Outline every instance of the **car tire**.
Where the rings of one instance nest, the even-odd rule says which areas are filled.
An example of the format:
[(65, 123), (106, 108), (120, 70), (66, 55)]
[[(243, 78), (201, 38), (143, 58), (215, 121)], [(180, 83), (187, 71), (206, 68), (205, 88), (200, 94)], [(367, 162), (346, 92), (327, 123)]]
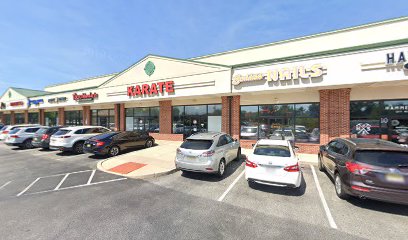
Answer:
[(32, 139), (28, 139), (24, 141), (23, 146), (24, 149), (29, 149), (33, 148), (32, 141)]
[(239, 161), (241, 156), (241, 149), (239, 146), (237, 153), (237, 157), (234, 159), (237, 161)]
[(225, 173), (226, 165), (225, 160), (223, 159), (221, 159), (219, 163), (217, 175), (220, 177), (223, 177)]
[(83, 144), (85, 143), (81, 142), (78, 142), (74, 144), (73, 149), (74, 153), (78, 154), (82, 154), (83, 152)]
[(145, 148), (149, 148), (153, 146), (154, 144), (153, 140), (149, 139), (150, 140), (147, 140), (145, 144)]
[(334, 181), (335, 189), (336, 194), (339, 198), (344, 200), (348, 198), (349, 196), (344, 190), (344, 185), (340, 177), (339, 173), (336, 173), (334, 177)]
[(325, 171), (325, 167), (324, 167), (322, 162), (321, 155), (318, 155), (318, 167), (319, 171), (324, 172)]
[(120, 148), (117, 146), (112, 146), (109, 150), (109, 155), (110, 157), (114, 157), (118, 155), (119, 155), (120, 151)]

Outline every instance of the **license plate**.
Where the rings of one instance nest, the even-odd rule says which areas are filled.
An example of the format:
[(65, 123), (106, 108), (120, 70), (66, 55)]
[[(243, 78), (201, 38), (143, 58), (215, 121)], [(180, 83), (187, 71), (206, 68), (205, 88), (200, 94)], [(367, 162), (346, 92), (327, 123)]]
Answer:
[(396, 174), (387, 174), (385, 177), (387, 181), (397, 183), (404, 183), (404, 177), (402, 175)]
[(87, 144), (86, 147), (90, 148), (91, 146), (91, 144)]

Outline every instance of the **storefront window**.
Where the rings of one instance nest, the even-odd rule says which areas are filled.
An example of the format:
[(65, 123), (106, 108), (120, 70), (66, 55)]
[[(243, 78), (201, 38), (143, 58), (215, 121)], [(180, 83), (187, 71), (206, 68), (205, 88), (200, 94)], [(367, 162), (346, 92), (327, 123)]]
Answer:
[(115, 114), (114, 109), (102, 109), (100, 110), (92, 110), (91, 117), (91, 124), (95, 126), (102, 126), (110, 129), (114, 129), (115, 127)]
[(39, 122), (39, 113), (28, 113), (28, 123), (31, 124), (38, 124)]
[(65, 111), (65, 125), (70, 126), (79, 126), (83, 125), (83, 121), (82, 114), (83, 114), (81, 110), (77, 111)]
[(129, 131), (138, 130), (152, 132), (159, 132), (159, 118), (160, 108), (158, 107), (143, 107), (141, 108), (130, 108), (126, 109), (126, 130)]
[(177, 106), (173, 107), (173, 133), (178, 134), (182, 134), (187, 137), (195, 133), (202, 132), (213, 131), (217, 132), (221, 131), (221, 104), (212, 104), (210, 105), (204, 105), (182, 106)]
[(305, 142), (318, 143), (320, 138), (319, 121), (319, 103), (313, 103), (309, 104), (293, 104), (271, 105), (249, 106), (241, 106), (241, 139), (261, 139), (265, 138), (270, 139), (285, 139), (298, 142)]
[(44, 115), (45, 121), (45, 125), (48, 126), (57, 126), (58, 124), (58, 112), (45, 112)]
[(5, 120), (4, 124), (6, 125), (10, 125), (11, 123), (11, 119), (10, 114), (5, 114)]
[(15, 113), (15, 124), (24, 124), (25, 122), (24, 113)]

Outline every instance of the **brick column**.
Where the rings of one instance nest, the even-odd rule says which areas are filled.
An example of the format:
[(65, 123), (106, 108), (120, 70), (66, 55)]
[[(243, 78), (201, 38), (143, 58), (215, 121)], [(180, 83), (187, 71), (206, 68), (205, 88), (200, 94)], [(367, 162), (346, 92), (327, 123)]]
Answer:
[(1, 115), (1, 123), (5, 124), (6, 120), (6, 116), (3, 112)]
[(115, 104), (114, 107), (114, 114), (115, 114), (114, 118), (116, 131), (125, 131), (125, 119), (124, 104), (122, 103), (120, 104)]
[(39, 124), (41, 125), (45, 125), (45, 118), (44, 109), (40, 109), (39, 112)]
[(10, 124), (13, 125), (14, 125), (16, 121), (15, 120), (15, 113), (16, 112), (12, 111), (10, 113)]
[(86, 125), (91, 125), (91, 115), (90, 106), (83, 106), (83, 125), (88, 126)]
[(24, 110), (24, 123), (27, 124), (28, 124), (28, 110)]
[(126, 123), (125, 119), (126, 121), (125, 105), (126, 104), (122, 103), (120, 105), (120, 121), (119, 119), (120, 125), (120, 131), (125, 131), (126, 129)]
[(350, 127), (350, 88), (345, 89), (323, 90), (319, 90), (320, 96), (320, 144), (327, 144), (331, 140), (337, 137), (349, 137)]
[(164, 101), (159, 101), (160, 111), (159, 123), (160, 125), (160, 134), (171, 134), (172, 132), (172, 102), (171, 100), (168, 100)]
[[(222, 131), (227, 133), (229, 134), (234, 138), (235, 138), (239, 139), (240, 135), (240, 97), (241, 96), (238, 95), (234, 96), (223, 96), (222, 99)], [(231, 123), (230, 120), (230, 113), (231, 115)]]
[(64, 108), (58, 108), (58, 125), (62, 126), (65, 125), (65, 113)]

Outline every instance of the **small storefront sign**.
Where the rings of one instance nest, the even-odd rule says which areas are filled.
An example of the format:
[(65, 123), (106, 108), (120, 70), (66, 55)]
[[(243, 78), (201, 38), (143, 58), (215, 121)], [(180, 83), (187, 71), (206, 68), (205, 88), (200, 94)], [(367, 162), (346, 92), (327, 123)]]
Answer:
[(79, 94), (75, 93), (73, 95), (73, 99), (76, 101), (91, 101), (97, 98), (98, 98), (98, 94), (96, 93), (92, 93), (92, 92), (88, 94), (86, 93)]
[[(406, 53), (403, 51), (402, 51), (398, 53), (387, 53), (386, 56), (386, 64), (389, 65), (397, 65), (402, 66), (404, 70), (408, 70), (408, 64), (407, 60), (408, 56), (408, 52)], [(407, 58), (406, 56), (407, 54)]]
[(5, 103), (1, 103), (0, 105), (0, 109), (6, 109), (6, 104)]
[(127, 87), (127, 96), (135, 96), (152, 95), (156, 95), (160, 93), (164, 93), (165, 92), (170, 93), (174, 92), (174, 81), (166, 81), (164, 82), (152, 83), (151, 85), (147, 84), (138, 85), (132, 86)]
[(276, 69), (272, 69), (265, 72), (253, 73), (244, 75), (238, 74), (233, 76), (232, 81), (233, 86), (241, 84), (239, 83), (265, 80), (269, 82), (273, 81), (274, 82), (279, 81), (292, 80), (312, 78), (316, 78), (322, 76), (324, 72), (325, 67), (320, 64), (315, 64), (309, 67), (299, 66), (288, 67)]
[(66, 102), (67, 100), (67, 98), (65, 97), (55, 97), (57, 98), (52, 98), (48, 99), (48, 103), (52, 104), (57, 103)]
[(28, 100), (28, 107), (32, 106), (30, 105), (35, 105), (37, 106), (44, 103), (44, 100), (42, 99), (38, 99), (34, 100)]
[(11, 102), (10, 105), (12, 107), (16, 107), (25, 105), (24, 104), (24, 102), (22, 101), (18, 101), (16, 102)]

